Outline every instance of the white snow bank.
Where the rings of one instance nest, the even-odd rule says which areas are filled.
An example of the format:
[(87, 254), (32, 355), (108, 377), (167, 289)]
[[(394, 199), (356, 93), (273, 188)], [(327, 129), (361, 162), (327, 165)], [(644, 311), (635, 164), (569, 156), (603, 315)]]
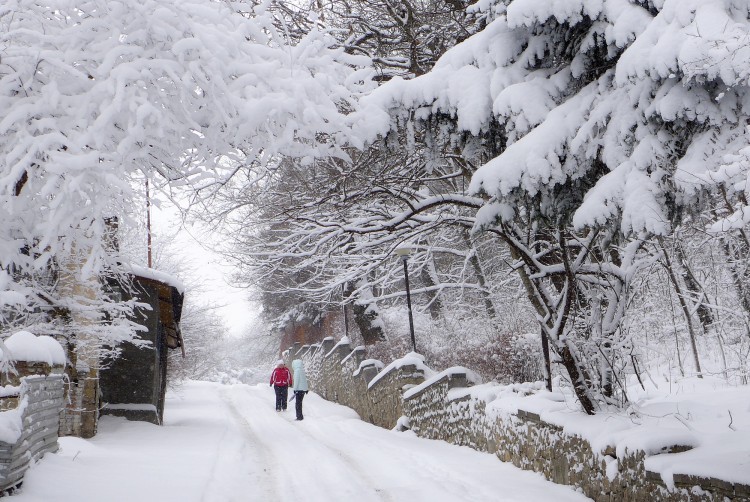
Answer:
[(628, 389), (632, 407), (624, 412), (603, 411), (591, 417), (581, 411), (572, 395), (559, 389), (549, 393), (541, 383), (507, 385), (486, 384), (451, 391), (486, 401), (488, 418), (509, 419), (520, 410), (538, 415), (542, 421), (562, 428), (564, 433), (581, 437), (590, 443), (594, 452), (601, 453), (614, 450), (618, 458), (639, 449), (646, 453), (645, 467), (650, 471), (660, 473), (666, 484), (672, 486), (674, 473), (721, 479), (736, 483), (750, 484), (750, 386), (731, 386), (720, 379), (704, 378), (687, 378), (658, 388), (652, 384), (644, 390), (633, 385)]
[(20, 386), (6, 385), (0, 387), (0, 398), (12, 396), (18, 396), (20, 392)]
[(12, 497), (13, 502), (129, 502), (141, 500), (168, 502), (211, 502), (246, 501), (295, 502), (381, 501), (456, 502), (494, 501), (515, 502), (582, 502), (589, 499), (567, 487), (550, 483), (538, 475), (499, 461), (494, 455), (376, 427), (360, 420), (352, 410), (327, 401), (312, 392), (304, 399), (305, 421), (294, 421), (294, 412), (278, 413), (274, 411), (274, 397), (267, 384), (253, 387), (242, 385), (225, 386), (200, 382), (187, 382), (177, 391), (171, 388), (167, 393), (164, 426), (109, 417), (102, 418), (98, 434), (90, 440), (70, 437), (60, 438), (60, 452), (46, 456), (27, 473), (22, 489)]
[(17, 361), (44, 362), (50, 365), (65, 365), (66, 361), (66, 357), (65, 352), (60, 343), (51, 337), (45, 335), (37, 336), (27, 331), (19, 331), (4, 340), (5, 346), (10, 352), (11, 359)]

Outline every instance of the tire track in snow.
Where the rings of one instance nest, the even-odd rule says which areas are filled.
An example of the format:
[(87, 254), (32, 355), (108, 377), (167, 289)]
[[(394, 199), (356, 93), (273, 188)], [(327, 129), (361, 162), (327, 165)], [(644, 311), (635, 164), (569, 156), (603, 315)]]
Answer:
[[(370, 472), (365, 478), (372, 479), (372, 467), (376, 466), (376, 478), (380, 476), (380, 485), (382, 489), (378, 491), (381, 500), (428, 500), (453, 502), (483, 500), (527, 500), (522, 496), (518, 497), (511, 493), (500, 492), (476, 482), (477, 471), (463, 468), (460, 458), (469, 453), (473, 462), (479, 452), (438, 441), (432, 441), (382, 429), (357, 419), (329, 422), (323, 413), (318, 417), (315, 405), (326, 403), (326, 408), (339, 405), (321, 399), (317, 402), (312, 400), (312, 416), (319, 419), (304, 423), (301, 429), (321, 446), (338, 453), (361, 471)], [(492, 454), (481, 454), (486, 456), (492, 473), (496, 469), (500, 472), (510, 469)], [(446, 457), (444, 447), (449, 447), (453, 453), (450, 457)], [(522, 478), (529, 473), (521, 473)], [(374, 487), (379, 485), (370, 483)]]
[(273, 411), (273, 397), (269, 391), (260, 387), (235, 386), (229, 390), (237, 414), (264, 453), (262, 461), (269, 466), (276, 495), (268, 498), (268, 502), (333, 501), (381, 502), (386, 501), (419, 500), (439, 502), (470, 502), (481, 500), (525, 502), (529, 500), (578, 500), (577, 494), (547, 482), (537, 474), (522, 471), (501, 462), (494, 456), (443, 442), (403, 435), (375, 427), (358, 419), (352, 411), (313, 395), (306, 402), (307, 419), (303, 422), (293, 422), (293, 412), (279, 414)]
[(378, 483), (373, 478), (367, 471), (365, 467), (361, 464), (361, 460), (349, 454), (344, 450), (333, 444), (324, 440), (320, 435), (315, 435), (307, 428), (300, 428), (301, 431), (308, 436), (321, 447), (325, 448), (333, 454), (338, 456), (345, 461), (347, 465), (355, 470), (359, 477), (363, 479), (373, 490), (382, 502), (397, 502), (389, 494), (376, 487)]
[[(263, 469), (262, 472), (251, 473), (256, 487), (260, 487), (264, 500), (277, 500), (281, 499), (276, 487), (280, 485), (282, 481), (275, 479), (275, 473), (279, 471), (275, 467), (276, 461), (275, 457), (266, 444), (255, 432), (245, 417), (238, 409), (236, 401), (230, 393), (230, 388), (221, 388), (220, 397), (226, 406), (244, 441), (243, 450), (249, 452), (256, 460), (255, 464)], [(236, 441), (237, 437), (230, 437), (232, 441)]]
[(213, 451), (212, 461), (209, 474), (206, 482), (200, 495), (200, 500), (203, 502), (207, 502), (207, 495), (214, 492), (214, 486), (216, 482), (216, 477), (219, 471), (219, 464), (223, 456), (222, 454), (230, 438), (230, 428), (225, 426), (222, 431), (221, 438)]
[[(446, 500), (462, 501), (471, 500), (491, 500), (498, 495), (492, 492), (475, 496), (467, 494), (467, 488), (472, 486), (471, 479), (465, 479), (449, 467), (437, 465), (418, 455), (412, 454), (404, 444), (395, 446), (386, 442), (381, 442), (371, 447), (369, 461), (372, 461), (375, 450), (382, 463), (388, 462), (397, 464), (402, 474), (406, 473), (411, 482), (405, 487), (412, 491), (415, 486), (420, 486), (420, 491), (425, 489), (426, 484), (433, 484), (439, 487), (434, 490), (443, 497), (448, 496)], [(307, 434), (322, 446), (336, 452), (348, 460), (360, 470), (362, 461), (348, 454), (338, 446), (336, 441), (329, 439), (323, 430), (316, 431), (306, 430)], [(382, 490), (377, 490), (382, 500), (403, 500), (405, 494), (393, 493), (384, 490), (398, 490), (393, 487), (387, 487)], [(351, 442), (358, 440), (370, 442), (369, 435), (361, 433), (355, 430), (348, 430), (347, 435)], [(446, 479), (448, 483), (441, 483)], [(377, 486), (373, 481), (372, 486)], [(470, 491), (476, 492), (476, 488)], [(383, 429), (384, 433), (388, 431)]]
[[(271, 398), (259, 398), (257, 389), (246, 387), (233, 389), (246, 406), (235, 408), (240, 416), (244, 416), (243, 409), (252, 410), (252, 420), (242, 419), (253, 432), (255, 437), (268, 437), (268, 444), (264, 445), (269, 457), (274, 457), (275, 471), (288, 472), (289, 476), (282, 478), (276, 475), (279, 498), (270, 500), (286, 501), (313, 500), (357, 500), (363, 502), (388, 502), (392, 500), (387, 494), (376, 488), (376, 484), (360, 461), (338, 448), (329, 446), (305, 431), (302, 423), (287, 419), (287, 415), (271, 411)], [(314, 465), (306, 465), (304, 460), (315, 459)]]

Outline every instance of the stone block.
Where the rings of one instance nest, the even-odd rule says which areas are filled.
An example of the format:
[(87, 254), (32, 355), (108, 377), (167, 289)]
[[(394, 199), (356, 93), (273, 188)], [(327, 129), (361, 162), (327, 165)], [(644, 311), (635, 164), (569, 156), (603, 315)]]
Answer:
[(655, 472), (647, 470), (645, 472), (645, 477), (647, 481), (651, 483), (656, 484), (663, 486), (665, 486), (660, 473)]
[(342, 361), (351, 353), (351, 348), (349, 343), (340, 343), (336, 348), (333, 354), (335, 360), (340, 363)]
[[(746, 487), (738, 487), (721, 480), (677, 478), (686, 487), (672, 491), (667, 490), (658, 473), (645, 471), (643, 451), (627, 451), (618, 460), (618, 476), (611, 482), (607, 476), (607, 463), (602, 460), (602, 454), (616, 459), (616, 449), (610, 445), (597, 452), (582, 438), (564, 434), (561, 427), (543, 421), (538, 414), (519, 409), (517, 415), (501, 416), (489, 420), (484, 412), (486, 403), (466, 393), (459, 393), (459, 398), (447, 400), (448, 390), (469, 385), (464, 375), (456, 374), (436, 382), (405, 400), (400, 392), (423, 380), (423, 376), (415, 365), (407, 365), (379, 376), (377, 385), (367, 386), (378, 373), (376, 365), (363, 366), (355, 377), (353, 373), (365, 358), (365, 350), (357, 348), (336, 364), (337, 357), (322, 357), (331, 352), (333, 339), (328, 350), (309, 350), (304, 357), (316, 392), (334, 397), (341, 403), (351, 407), (364, 419), (390, 429), (401, 415), (407, 416), (412, 431), (422, 437), (444, 440), (493, 453), (499, 459), (525, 469), (531, 469), (556, 482), (572, 485), (596, 501), (664, 501), (687, 502), (694, 500), (720, 500), (724, 495), (731, 499), (727, 488), (735, 490), (734, 500), (750, 500)], [(687, 447), (675, 444), (667, 449), (672, 452), (685, 451)]]
[(371, 366), (366, 366), (360, 369), (360, 374), (364, 380), (368, 384), (378, 373), (378, 369), (373, 365)]
[(457, 373), (449, 375), (447, 388), (449, 389), (470, 387), (474, 384), (468, 380), (466, 373)]
[(661, 449), (661, 453), (679, 453), (689, 451), (693, 449), (693, 446), (685, 445), (672, 445), (670, 446), (666, 446)]
[(320, 344), (320, 350), (324, 356), (328, 354), (331, 350), (335, 344), (335, 343), (333, 338), (325, 338)]
[(528, 412), (524, 410), (519, 409), (517, 413), (517, 417), (522, 420), (529, 421), (534, 421), (538, 422), (539, 420), (539, 415)]
[(691, 488), (694, 486), (702, 486), (700, 485), (709, 486), (711, 482), (707, 479), (692, 475), (676, 473), (674, 473), (673, 476), (675, 487), (680, 488)]
[(740, 501), (750, 501), (750, 485), (738, 483), (734, 483), (734, 490), (735, 500)]

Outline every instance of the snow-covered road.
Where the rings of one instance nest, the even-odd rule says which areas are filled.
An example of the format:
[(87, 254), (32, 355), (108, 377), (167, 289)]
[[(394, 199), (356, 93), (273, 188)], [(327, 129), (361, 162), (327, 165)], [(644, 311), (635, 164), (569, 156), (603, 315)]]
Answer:
[(549, 483), (536, 474), (519, 470), (498, 460), (493, 456), (442, 442), (422, 439), (411, 434), (385, 430), (360, 421), (352, 410), (330, 403), (311, 393), (305, 399), (305, 421), (295, 422), (293, 410), (277, 414), (273, 408), (273, 393), (267, 386), (225, 385), (193, 381), (175, 392), (169, 392), (163, 427), (106, 417), (101, 421), (100, 432), (94, 439), (62, 438), (60, 453), (47, 456), (28, 473), (22, 489), (13, 499), (19, 501), (78, 501), (240, 502), (397, 501), (576, 501), (589, 500), (568, 488)]

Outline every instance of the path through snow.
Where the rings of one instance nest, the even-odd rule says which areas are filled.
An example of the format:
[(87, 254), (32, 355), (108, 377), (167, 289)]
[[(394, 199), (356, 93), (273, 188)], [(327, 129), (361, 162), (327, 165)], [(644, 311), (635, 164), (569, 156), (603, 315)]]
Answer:
[(385, 430), (360, 421), (352, 410), (326, 401), (311, 393), (305, 399), (305, 421), (296, 422), (292, 410), (277, 414), (273, 408), (273, 392), (266, 386), (224, 385), (193, 381), (168, 395), (164, 427), (107, 417), (101, 421), (100, 432), (94, 439), (61, 438), (61, 452), (47, 456), (28, 473), (21, 492), (12, 498), (17, 502), (33, 501), (120, 502), (251, 502), (406, 501), (443, 502), (466, 501), (580, 501), (588, 499), (566, 487), (550, 483), (533, 473), (522, 471), (497, 460), (494, 456), (441, 442), (422, 439), (410, 434)]

